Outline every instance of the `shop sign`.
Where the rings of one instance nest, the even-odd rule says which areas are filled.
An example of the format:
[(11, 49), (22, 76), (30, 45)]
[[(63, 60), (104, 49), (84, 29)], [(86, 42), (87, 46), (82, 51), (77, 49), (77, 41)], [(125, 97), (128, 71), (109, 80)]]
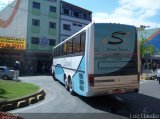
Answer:
[(19, 38), (5, 37), (0, 36), (0, 48), (10, 49), (14, 49), (25, 50), (26, 48), (26, 40), (23, 38)]

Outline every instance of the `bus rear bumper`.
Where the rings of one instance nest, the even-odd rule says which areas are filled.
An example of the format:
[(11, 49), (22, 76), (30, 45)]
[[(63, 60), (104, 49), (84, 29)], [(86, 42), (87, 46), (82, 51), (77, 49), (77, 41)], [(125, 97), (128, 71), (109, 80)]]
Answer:
[(105, 86), (101, 87), (103, 86), (99, 87), (91, 87), (89, 91), (86, 96), (88, 97), (97, 96), (105, 95), (112, 94), (117, 94), (132, 93), (137, 93), (139, 90), (139, 84), (133, 84), (131, 85), (124, 85), (118, 86), (120, 85), (112, 86)]

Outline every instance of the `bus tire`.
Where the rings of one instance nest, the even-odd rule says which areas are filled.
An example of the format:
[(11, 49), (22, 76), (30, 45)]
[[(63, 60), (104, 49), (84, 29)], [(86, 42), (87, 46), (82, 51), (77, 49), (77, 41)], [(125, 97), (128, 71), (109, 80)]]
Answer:
[(65, 87), (68, 92), (69, 90), (69, 84), (65, 74), (64, 73), (64, 77)]
[(72, 79), (71, 81), (70, 75), (68, 79), (69, 81), (69, 91), (71, 95), (74, 95), (75, 94), (73, 88)]

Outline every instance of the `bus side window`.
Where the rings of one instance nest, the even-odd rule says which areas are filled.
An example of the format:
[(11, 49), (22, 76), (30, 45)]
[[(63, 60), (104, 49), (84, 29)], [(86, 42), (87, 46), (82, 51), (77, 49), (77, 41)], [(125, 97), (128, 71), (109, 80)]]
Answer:
[(67, 43), (64, 43), (63, 49), (64, 47), (63, 52), (64, 50), (64, 55), (67, 55)]
[(64, 54), (64, 44), (63, 43), (61, 47), (62, 57)]
[(80, 35), (78, 35), (74, 38), (73, 43), (73, 53), (79, 53), (80, 51)]
[(59, 56), (61, 56), (61, 46), (59, 46), (58, 50), (59, 48)]
[(59, 47), (59, 56), (62, 56), (63, 54), (63, 49), (62, 45), (60, 46)]
[(58, 58), (59, 54), (59, 47), (57, 47), (56, 50), (56, 55)]
[(81, 35), (81, 44), (80, 49), (81, 47), (81, 52), (84, 52), (85, 50), (85, 45), (86, 37), (86, 33), (84, 31)]
[(54, 57), (56, 57), (56, 50), (54, 48)]
[(68, 54), (72, 54), (72, 41), (67, 41), (66, 46), (67, 55)]
[(53, 50), (52, 55), (54, 58), (55, 56), (55, 50)]
[(58, 55), (58, 49), (56, 47), (56, 58)]
[(56, 49), (54, 49), (54, 57), (56, 57)]

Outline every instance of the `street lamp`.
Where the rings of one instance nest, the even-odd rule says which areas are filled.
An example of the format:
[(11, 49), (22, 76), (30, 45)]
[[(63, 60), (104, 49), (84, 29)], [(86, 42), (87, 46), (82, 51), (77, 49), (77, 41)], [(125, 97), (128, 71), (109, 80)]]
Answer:
[(146, 28), (149, 28), (151, 26), (140, 25), (140, 28), (145, 31), (145, 39), (147, 39), (146, 36)]

